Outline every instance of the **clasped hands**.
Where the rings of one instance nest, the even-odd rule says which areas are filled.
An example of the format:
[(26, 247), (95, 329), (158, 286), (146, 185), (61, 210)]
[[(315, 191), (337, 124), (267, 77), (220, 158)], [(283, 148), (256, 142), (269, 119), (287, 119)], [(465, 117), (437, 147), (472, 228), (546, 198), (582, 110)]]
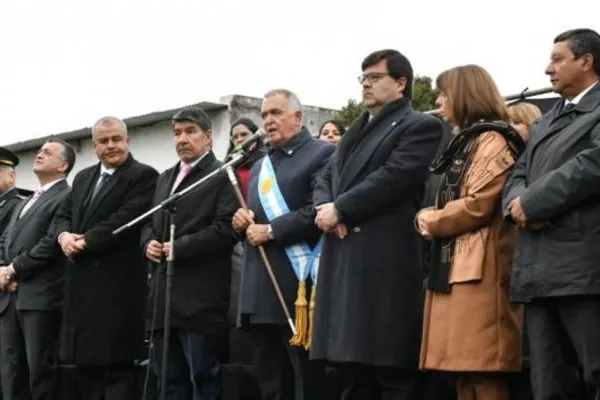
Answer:
[(316, 206), (317, 214), (315, 218), (315, 223), (324, 233), (335, 234), (340, 239), (344, 239), (348, 234), (347, 226), (343, 223), (339, 223), (339, 216), (333, 202), (329, 202)]
[(14, 271), (12, 264), (8, 266), (0, 266), (0, 290), (8, 292), (12, 292), (16, 291), (18, 287), (18, 283), (10, 278)]
[(70, 259), (71, 259), (85, 250), (86, 246), (84, 235), (74, 233), (66, 232), (61, 234), (59, 238), (59, 244), (64, 254)]
[(512, 219), (514, 220), (517, 225), (524, 229), (537, 230), (542, 228), (546, 225), (544, 223), (534, 222), (529, 222), (526, 214), (521, 204), (520, 197), (517, 197), (508, 205), (508, 209), (511, 214)]
[(161, 263), (161, 257), (163, 256), (168, 259), (170, 255), (171, 249), (171, 242), (160, 243), (156, 240), (151, 240), (148, 244), (146, 248), (146, 258), (155, 263)]
[(269, 241), (269, 224), (256, 224), (254, 221), (255, 215), (253, 211), (240, 208), (235, 213), (232, 220), (232, 224), (235, 230), (239, 232), (245, 232), (247, 240), (252, 246), (257, 247)]

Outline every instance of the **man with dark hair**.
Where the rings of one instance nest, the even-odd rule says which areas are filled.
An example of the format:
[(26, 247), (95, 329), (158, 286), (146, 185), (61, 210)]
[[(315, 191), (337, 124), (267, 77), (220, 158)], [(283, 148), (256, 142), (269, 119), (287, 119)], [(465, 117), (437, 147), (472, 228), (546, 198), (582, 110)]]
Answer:
[(511, 296), (514, 301), (526, 303), (526, 322), (529, 338), (532, 385), (535, 398), (541, 400), (586, 398), (580, 391), (580, 365), (590, 399), (600, 399), (600, 273), (597, 263), (600, 258), (600, 105), (600, 35), (590, 29), (575, 29), (557, 36), (546, 71), (554, 90), (563, 97), (554, 107), (532, 126), (527, 149), (513, 169), (504, 193), (505, 216), (520, 226), (511, 282)]
[(75, 161), (75, 153), (70, 145), (58, 139), (50, 139), (42, 146), (36, 157), (33, 170), (38, 179), (40, 186), (35, 193), (17, 206), (8, 226), (0, 238), (0, 280), (0, 289), (4, 290), (0, 296), (0, 359), (3, 394), (6, 399), (26, 399), (39, 400), (54, 399), (56, 395), (57, 373), (57, 349), (61, 318), (61, 307), (64, 279), (64, 259), (56, 240), (58, 234), (53, 228), (57, 211), (70, 190), (66, 178)]
[[(151, 271), (148, 322), (152, 339), (154, 372), (160, 377), (164, 362), (162, 355), (165, 328), (170, 330), (166, 388), (168, 400), (218, 400), (220, 393), (220, 367), (218, 357), (219, 339), (227, 329), (227, 315), (229, 304), (231, 265), (231, 255), (236, 238), (231, 229), (232, 218), (238, 206), (234, 191), (225, 173), (209, 181), (201, 188), (177, 200), (174, 239), (171, 243), (168, 231), (170, 221), (164, 213), (156, 213), (142, 231), (141, 240), (142, 250), (152, 265)], [(172, 117), (172, 123), (176, 150), (180, 160), (172, 167), (159, 175), (152, 205), (159, 204), (172, 195), (185, 189), (222, 166), (211, 150), (212, 144), (211, 120), (200, 108), (183, 109)], [(164, 327), (166, 264), (172, 248), (175, 254), (170, 326)]]
[(68, 261), (65, 265), (65, 278), (61, 357), (63, 363), (76, 366), (81, 398), (94, 399), (128, 400), (133, 398), (135, 371), (134, 360), (144, 357), (147, 353), (144, 344), (144, 303), (146, 299), (147, 273), (139, 245), (141, 227), (134, 227), (113, 237), (113, 231), (148, 210), (154, 191), (158, 171), (135, 160), (130, 152), (126, 125), (117, 117), (103, 117), (92, 126), (92, 140), (99, 163), (78, 172), (73, 181), (71, 192), (67, 195), (57, 214), (56, 223), (57, 240)]
[(413, 77), (411, 64), (405, 56), (394, 50), (382, 50), (369, 55), (362, 64), (363, 75), (359, 79), (363, 89), (363, 101), (367, 111), (356, 120), (348, 130), (332, 160), (317, 181), (313, 199), (317, 210), (316, 223), (326, 233), (318, 273), (315, 323), (311, 360), (325, 360), (336, 367), (343, 389), (342, 399), (413, 399), (417, 390), (419, 355), (424, 294), (421, 258), (421, 240), (412, 222), (420, 206), (429, 165), (435, 154), (444, 131), (443, 124), (437, 118), (414, 111), (410, 105), (410, 89)]
[(74, 148), (68, 143), (58, 138), (50, 137), (45, 143), (58, 143), (62, 148), (62, 157), (68, 165), (67, 169), (64, 172), (66, 178), (69, 175), (73, 168), (75, 164), (76, 158), (76, 153)]
[[(270, 149), (264, 157), (252, 165), (248, 187), (248, 211), (240, 208), (234, 216), (233, 227), (245, 240), (244, 269), (240, 294), (240, 320), (242, 328), (248, 332), (253, 341), (252, 349), (260, 388), (263, 400), (326, 400), (335, 399), (325, 384), (320, 366), (308, 363), (308, 353), (305, 349), (306, 325), (300, 324), (294, 337), (259, 252), (259, 246), (263, 246), (278, 282), (287, 307), (293, 318), (307, 317), (307, 298), (310, 294), (310, 284), (307, 288), (307, 276), (312, 260), (318, 252), (319, 231), (313, 222), (315, 214), (311, 199), (315, 180), (335, 149), (328, 143), (314, 139), (303, 124), (303, 110), (298, 98), (291, 90), (277, 89), (265, 94), (261, 107), (261, 113)], [(304, 303), (303, 312), (294, 313), (295, 304)]]

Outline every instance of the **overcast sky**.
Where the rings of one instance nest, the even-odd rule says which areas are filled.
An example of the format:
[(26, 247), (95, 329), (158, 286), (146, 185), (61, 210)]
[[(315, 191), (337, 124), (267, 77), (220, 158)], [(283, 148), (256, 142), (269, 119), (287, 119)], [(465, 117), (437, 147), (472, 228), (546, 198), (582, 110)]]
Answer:
[[(218, 101), (221, 96), (239, 94), (261, 97), (268, 89), (286, 87), (296, 92), (304, 104), (336, 108), (343, 106), (349, 97), (359, 98), (360, 90), (357, 80), (362, 59), (371, 51), (384, 48), (396, 48), (408, 56), (416, 73), (434, 77), (444, 69), (467, 63), (479, 64), (489, 70), (504, 94), (519, 92), (526, 87), (533, 89), (549, 86), (544, 72), (555, 34), (574, 27), (589, 27), (600, 31), (600, 0), (556, 1), (507, 0), (490, 2), (462, 0), (442, 1), (419, 1), (377, 0), (356, 2), (325, 0), (198, 0), (194, 1), (112, 0), (93, 1), (57, 0), (2, 0), (0, 7), (0, 145), (88, 126), (101, 115), (113, 114), (123, 118), (204, 101)], [(488, 3), (492, 8), (484, 10), (483, 5)]]

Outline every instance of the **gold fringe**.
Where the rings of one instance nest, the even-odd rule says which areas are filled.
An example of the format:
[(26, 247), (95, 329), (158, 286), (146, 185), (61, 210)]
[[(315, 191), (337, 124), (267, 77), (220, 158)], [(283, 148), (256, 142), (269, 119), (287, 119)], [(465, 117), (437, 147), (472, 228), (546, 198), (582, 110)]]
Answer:
[(314, 328), (314, 317), (316, 305), (316, 285), (312, 287), (309, 305), (309, 310), (308, 319), (309, 323), (306, 338), (306, 340), (304, 344), (304, 348), (308, 351), (311, 347), (312, 343)]
[(293, 346), (302, 346), (306, 340), (308, 317), (308, 304), (306, 296), (306, 284), (304, 281), (300, 281), (298, 288), (297, 297), (295, 304), (296, 314), (295, 319), (295, 323), (296, 333), (290, 340), (290, 344)]

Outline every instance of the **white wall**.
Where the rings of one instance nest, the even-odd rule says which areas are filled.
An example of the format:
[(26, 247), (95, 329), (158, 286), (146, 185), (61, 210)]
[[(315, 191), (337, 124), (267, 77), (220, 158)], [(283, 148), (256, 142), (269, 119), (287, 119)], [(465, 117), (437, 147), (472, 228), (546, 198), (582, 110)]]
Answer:
[[(140, 128), (129, 129), (130, 143), (130, 150), (133, 156), (139, 161), (151, 165), (160, 172), (171, 167), (179, 160), (175, 150), (174, 141), (170, 121), (165, 121), (151, 126)], [(226, 154), (229, 142), (229, 118), (227, 109), (216, 113), (208, 113), (213, 125), (213, 150), (218, 158), (222, 159)], [(17, 187), (33, 190), (38, 187), (37, 179), (32, 171), (38, 149), (25, 152), (19, 152), (20, 164), (17, 170)], [(77, 172), (98, 162), (90, 137), (72, 143), (77, 150), (75, 166), (68, 179), (70, 184)]]
[[(164, 121), (154, 125), (138, 128), (129, 128), (131, 154), (139, 161), (150, 165), (162, 172), (175, 164), (178, 159), (174, 147), (174, 141), (170, 121)], [(262, 99), (235, 95), (221, 98), (221, 104), (227, 105), (228, 109), (206, 112), (212, 121), (213, 131), (213, 150), (219, 160), (224, 158), (229, 145), (229, 132), (232, 122), (241, 117), (250, 117), (260, 128), (262, 124), (260, 113)], [(32, 171), (37, 149), (26, 151), (18, 152), (21, 162), (18, 170), (17, 187), (33, 190), (38, 186), (37, 179)], [(75, 166), (68, 179), (70, 183), (77, 172), (98, 162), (92, 145), (91, 136), (71, 143), (77, 150), (77, 158)], [(317, 134), (320, 126), (325, 120), (332, 119), (335, 111), (311, 106), (304, 106), (304, 123), (313, 135)]]

